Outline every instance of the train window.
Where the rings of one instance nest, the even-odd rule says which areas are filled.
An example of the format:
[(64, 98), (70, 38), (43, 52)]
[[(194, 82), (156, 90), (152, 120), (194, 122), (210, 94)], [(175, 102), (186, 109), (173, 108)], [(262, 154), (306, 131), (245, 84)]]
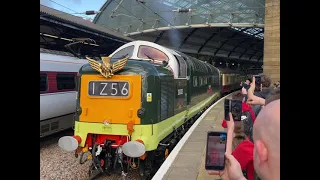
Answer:
[(207, 85), (207, 77), (205, 77), (204, 80), (204, 84)]
[(60, 90), (75, 90), (76, 87), (75, 76), (74, 74), (57, 74), (56, 78), (57, 84), (57, 89)]
[(138, 58), (151, 59), (148, 57), (150, 57), (155, 60), (169, 61), (167, 60), (169, 60), (166, 54), (163, 52), (157, 49), (150, 46), (146, 46), (143, 45), (139, 46), (138, 54)]
[(40, 92), (43, 91), (41, 92), (46, 91), (48, 90), (48, 86), (47, 75), (45, 74), (40, 74)]
[(179, 67), (178, 79), (179, 78), (186, 78), (187, 74), (187, 68), (185, 60), (181, 57), (180, 56), (176, 56), (174, 55), (177, 60)]
[(129, 56), (127, 57), (131, 57), (133, 53), (134, 47), (134, 45), (130, 46), (129, 46), (119, 51), (112, 56), (112, 58), (123, 58)]
[(212, 76), (211, 81), (212, 79), (212, 83), (214, 83), (214, 76)]
[(201, 77), (199, 77), (199, 86), (202, 86), (203, 84), (203, 78)]
[(193, 78), (193, 86), (196, 87), (197, 87), (198, 83), (197, 78), (195, 75)]

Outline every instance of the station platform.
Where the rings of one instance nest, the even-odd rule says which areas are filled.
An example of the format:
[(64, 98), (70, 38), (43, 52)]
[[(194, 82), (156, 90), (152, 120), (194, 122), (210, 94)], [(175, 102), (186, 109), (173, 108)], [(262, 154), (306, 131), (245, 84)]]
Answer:
[(232, 95), (227, 95), (218, 101), (210, 107), (207, 111), (203, 113), (195, 123), (180, 141), (171, 153), (158, 171), (152, 179), (153, 180), (212, 180), (221, 179), (220, 176), (209, 175), (205, 169), (206, 140), (208, 131), (225, 131), (221, 124), (224, 117), (224, 99)]

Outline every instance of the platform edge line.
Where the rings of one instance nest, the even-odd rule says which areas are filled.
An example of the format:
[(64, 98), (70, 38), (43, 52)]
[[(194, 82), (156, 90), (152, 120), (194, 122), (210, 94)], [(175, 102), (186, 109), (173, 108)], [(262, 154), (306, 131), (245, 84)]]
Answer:
[(230, 95), (231, 94), (228, 94), (220, 99), (208, 108), (199, 118), (191, 127), (183, 137), (178, 143), (173, 150), (169, 155), (165, 161), (161, 166), (157, 172), (153, 177), (152, 180), (162, 180), (162, 179), (168, 170), (171, 166), (176, 157), (181, 149), (192, 133), (198, 125), (203, 119), (211, 110), (214, 107), (221, 101), (225, 99), (226, 97)]

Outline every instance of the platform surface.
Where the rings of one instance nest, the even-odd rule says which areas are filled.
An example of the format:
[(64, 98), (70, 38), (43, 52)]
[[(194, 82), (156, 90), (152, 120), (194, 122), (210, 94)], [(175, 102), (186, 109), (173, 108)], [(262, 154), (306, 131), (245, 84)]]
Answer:
[[(209, 175), (205, 169), (204, 165), (205, 161), (206, 141), (206, 136), (208, 131), (226, 131), (221, 125), (224, 115), (224, 100), (221, 100), (207, 113), (198, 125), (194, 130), (181, 149), (173, 162), (166, 173), (163, 177), (163, 180), (212, 180), (221, 179), (219, 176)], [(228, 95), (227, 98), (232, 95)]]

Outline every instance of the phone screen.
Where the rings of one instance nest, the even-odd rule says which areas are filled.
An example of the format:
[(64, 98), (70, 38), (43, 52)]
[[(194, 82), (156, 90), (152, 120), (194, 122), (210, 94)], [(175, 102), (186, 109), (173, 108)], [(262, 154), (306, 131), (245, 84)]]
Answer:
[(261, 82), (261, 77), (259, 76), (255, 76), (255, 82), (256, 86), (260, 86)]
[(234, 121), (241, 121), (242, 111), (242, 101), (238, 100), (231, 100), (230, 108), (233, 118)]
[(206, 160), (206, 162), (205, 166), (206, 170), (223, 170), (225, 167), (225, 154), (226, 150), (227, 134), (226, 132), (208, 132), (207, 141)]
[(233, 120), (236, 121), (241, 121), (242, 111), (242, 101), (238, 100), (235, 100), (225, 99), (224, 106), (224, 110), (225, 120), (229, 121), (230, 120), (229, 116), (229, 112), (233, 113), (232, 114)]
[(230, 108), (229, 110), (230, 104), (230, 100), (229, 99), (225, 99), (224, 104), (224, 110), (225, 116), (225, 120), (229, 121), (230, 119), (229, 120), (229, 116)]

